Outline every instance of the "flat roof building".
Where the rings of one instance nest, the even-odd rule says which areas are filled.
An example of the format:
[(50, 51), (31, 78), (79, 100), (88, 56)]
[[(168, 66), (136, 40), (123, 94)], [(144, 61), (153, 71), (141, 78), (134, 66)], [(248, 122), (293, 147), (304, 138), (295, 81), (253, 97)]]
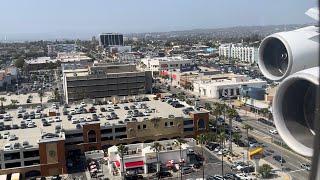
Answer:
[[(11, 118), (0, 123), (4, 138), (0, 139), (0, 174), (21, 173), (24, 178), (28, 176), (45, 176), (61, 174), (67, 172), (67, 162), (72, 162), (72, 157), (78, 157), (88, 151), (107, 149), (113, 145), (128, 144), (147, 143), (178, 138), (195, 137), (199, 134), (208, 131), (209, 114), (205, 111), (192, 111), (188, 114), (184, 113), (181, 108), (174, 108), (168, 103), (152, 99), (153, 95), (149, 95), (150, 101), (140, 101), (138, 97), (134, 98), (130, 97), (137, 102), (126, 102), (119, 99), (114, 102), (118, 104), (100, 105), (85, 104), (85, 106), (73, 105), (67, 109), (68, 114), (72, 114), (72, 120), (68, 120), (68, 117), (62, 113), (64, 107), (45, 109), (34, 119), (28, 118), (26, 119), (18, 118), (18, 114), (22, 113), (24, 109), (12, 110), (7, 110)], [(21, 122), (34, 124), (34, 126), (23, 127)], [(24, 110), (30, 114), (34, 109), (29, 108)], [(85, 113), (91, 112), (93, 105), (95, 108), (94, 113)], [(13, 125), (18, 125), (18, 129), (9, 127), (13, 127)], [(43, 125), (44, 121), (49, 123), (49, 125)], [(80, 113), (77, 110), (82, 109)], [(50, 117), (44, 117), (45, 114)]]
[(78, 100), (90, 98), (93, 99), (98, 98), (102, 98), (116, 96), (123, 96), (150, 93), (152, 86), (152, 79), (151, 72), (147, 71), (138, 71), (135, 65), (125, 64), (112, 64), (96, 63), (92, 66), (85, 69), (79, 69), (63, 70), (63, 86), (65, 99), (67, 103)]

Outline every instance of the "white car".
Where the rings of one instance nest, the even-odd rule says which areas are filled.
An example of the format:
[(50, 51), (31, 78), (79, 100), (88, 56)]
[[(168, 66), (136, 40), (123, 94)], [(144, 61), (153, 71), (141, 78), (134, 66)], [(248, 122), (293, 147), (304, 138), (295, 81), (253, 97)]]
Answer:
[(56, 116), (54, 121), (57, 122), (61, 122), (62, 120), (61, 121), (60, 117)]
[(76, 117), (73, 117), (71, 120), (73, 125), (74, 124), (80, 123), (79, 122)]
[(41, 118), (41, 113), (35, 113), (35, 118), (37, 119)]
[(69, 115), (75, 115), (76, 113), (77, 112), (73, 109), (72, 108), (69, 112)]
[(33, 122), (31, 122), (27, 124), (27, 127), (30, 128), (34, 128), (35, 127), (35, 123)]
[(4, 117), (4, 121), (8, 121), (12, 119), (11, 118), (10, 114), (5, 114)]
[(9, 132), (5, 132), (3, 137), (4, 139), (8, 139), (10, 135), (10, 133)]
[(268, 133), (273, 134), (278, 134), (278, 131), (276, 129), (272, 129), (268, 131), (270, 132)]
[(51, 118), (48, 118), (47, 122), (49, 123), (53, 123), (54, 122), (53, 118), (49, 117)]
[(17, 139), (16, 135), (12, 134), (13, 135), (10, 135), (8, 139), (9, 141), (13, 141)]
[(80, 117), (79, 122), (86, 122), (85, 118), (84, 117)]
[(82, 102), (81, 101), (80, 107), (86, 107), (87, 106), (86, 103)]
[(12, 147), (10, 143), (6, 144), (5, 143), (4, 150), (7, 151), (8, 151), (12, 149)]

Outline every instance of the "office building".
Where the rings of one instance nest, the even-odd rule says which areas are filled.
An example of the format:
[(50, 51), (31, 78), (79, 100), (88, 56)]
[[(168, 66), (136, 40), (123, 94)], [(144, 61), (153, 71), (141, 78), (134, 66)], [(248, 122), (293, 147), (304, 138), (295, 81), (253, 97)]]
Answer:
[(99, 45), (105, 48), (108, 48), (110, 46), (124, 46), (123, 36), (122, 34), (114, 33), (103, 33), (99, 35)]
[(111, 64), (97, 63), (92, 66), (84, 69), (72, 69), (63, 71), (63, 86), (65, 99), (67, 103), (74, 101), (88, 98), (93, 99), (109, 97), (116, 96), (124, 96), (141, 94), (150, 93), (152, 86), (152, 77), (150, 71), (138, 71), (135, 65), (123, 64)]

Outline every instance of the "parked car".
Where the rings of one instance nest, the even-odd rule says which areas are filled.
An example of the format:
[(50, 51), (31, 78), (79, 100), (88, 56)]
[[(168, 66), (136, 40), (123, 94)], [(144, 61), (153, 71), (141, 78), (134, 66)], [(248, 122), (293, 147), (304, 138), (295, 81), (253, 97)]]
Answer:
[(154, 178), (161, 178), (172, 177), (172, 174), (170, 172), (166, 171), (162, 171), (158, 172), (151, 176)]
[(273, 159), (281, 163), (285, 163), (286, 162), (284, 158), (283, 157), (279, 155), (275, 155), (274, 157), (273, 155)]
[(278, 134), (278, 131), (275, 129), (270, 129), (269, 132), (271, 134)]
[(303, 163), (302, 162), (300, 166), (303, 170), (304, 169), (308, 171), (312, 170), (311, 169), (311, 165), (309, 164)]

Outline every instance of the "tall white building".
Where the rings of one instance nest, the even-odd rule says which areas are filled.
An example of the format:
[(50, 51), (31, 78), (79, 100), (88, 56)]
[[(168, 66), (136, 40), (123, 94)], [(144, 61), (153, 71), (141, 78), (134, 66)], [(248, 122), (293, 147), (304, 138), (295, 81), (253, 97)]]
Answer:
[(257, 62), (258, 56), (258, 49), (254, 47), (250, 47), (234, 44), (224, 44), (219, 47), (219, 56), (229, 58), (239, 59), (241, 62), (248, 63), (252, 63)]

